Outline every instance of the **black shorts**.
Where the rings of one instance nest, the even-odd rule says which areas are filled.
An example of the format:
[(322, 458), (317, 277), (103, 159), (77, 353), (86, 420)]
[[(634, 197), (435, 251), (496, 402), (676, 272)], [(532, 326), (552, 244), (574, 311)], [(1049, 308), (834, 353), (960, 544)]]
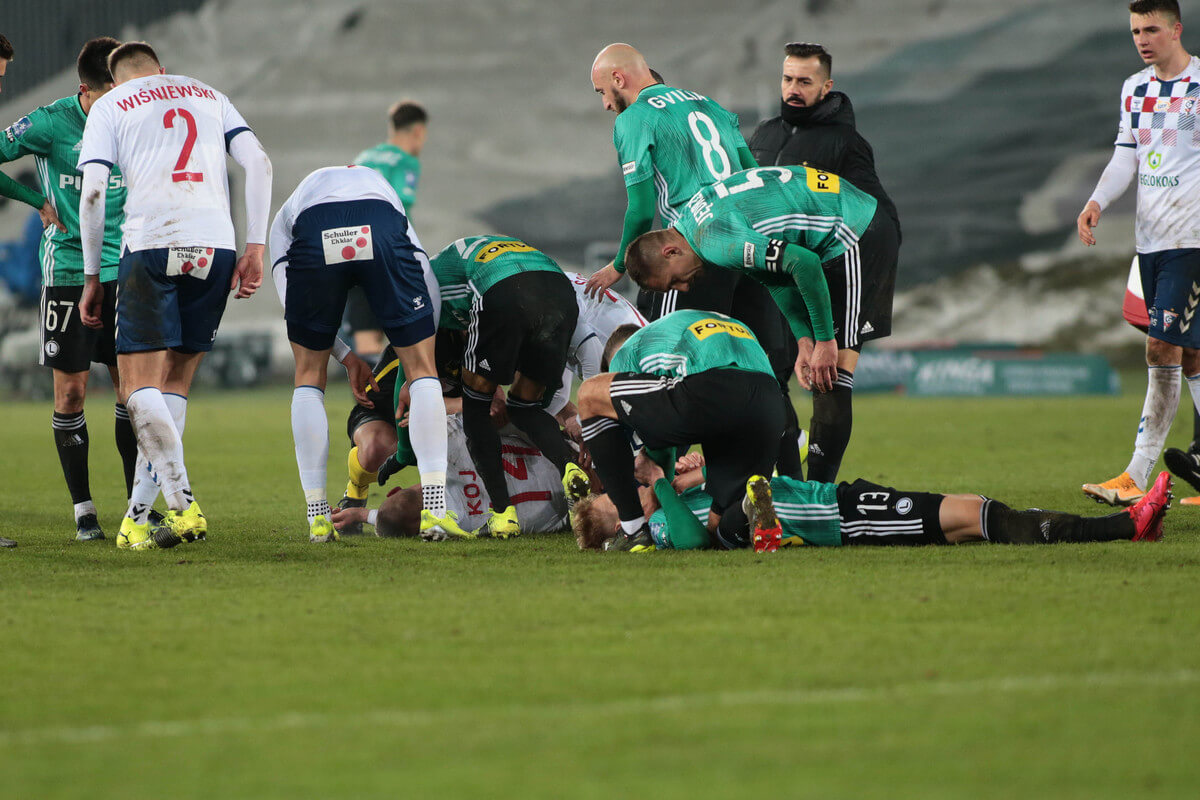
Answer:
[(610, 393), (619, 421), (635, 431), (646, 446), (656, 449), (699, 444), (705, 456), (707, 492), (713, 497), (712, 510), (719, 514), (743, 498), (747, 479), (755, 474), (770, 475), (778, 455), (785, 422), (782, 393), (775, 378), (764, 373), (727, 368), (709, 370), (679, 379), (670, 379), (648, 374), (619, 373), (613, 378)]
[(822, 265), (830, 293), (836, 339), (839, 349), (860, 349), (862, 343), (890, 335), (899, 243), (899, 236), (894, 220), (878, 211), (854, 247)]
[(687, 292), (672, 291), (660, 292), (642, 289), (638, 292), (637, 309), (650, 322), (677, 310), (692, 309), (723, 313), (743, 323), (753, 332), (766, 353), (776, 376), (783, 384), (789, 379), (798, 354), (798, 348), (785, 318), (766, 288), (751, 276), (729, 270), (709, 266), (698, 275)]
[(101, 313), (102, 329), (95, 329), (85, 326), (80, 319), (78, 306), (84, 286), (65, 286), (43, 287), (39, 307), (39, 321), (40, 339), (39, 364), (69, 373), (87, 372), (92, 362), (113, 366), (117, 364), (115, 347), (116, 327), (115, 313), (116, 295), (116, 281), (101, 283), (104, 291)]
[(392, 426), (395, 424), (395, 409), (394, 396), (396, 379), (401, 370), (399, 359), (390, 349), (382, 355), (373, 373), (376, 382), (379, 387), (378, 391), (368, 387), (366, 393), (369, 400), (373, 403), (373, 408), (355, 403), (349, 414), (347, 424), (347, 434), (352, 443), (356, 430), (367, 422), (377, 420)]
[(837, 488), (837, 497), (842, 528), (843, 543), (847, 545), (912, 545), (947, 544), (939, 520), (939, 511), (944, 495), (919, 492), (903, 492), (860, 479), (850, 484), (840, 483)]
[(550, 394), (559, 389), (578, 315), (576, 295), (569, 279), (561, 272), (541, 270), (519, 273), (503, 279), (474, 300), (471, 308), (462, 368), (498, 385), (511, 385), (516, 372), (546, 387)]

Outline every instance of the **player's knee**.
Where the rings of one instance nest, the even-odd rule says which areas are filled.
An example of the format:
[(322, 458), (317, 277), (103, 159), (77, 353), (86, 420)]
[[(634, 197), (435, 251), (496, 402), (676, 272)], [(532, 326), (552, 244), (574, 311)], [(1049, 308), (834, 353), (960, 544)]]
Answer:
[(383, 440), (383, 437), (374, 437), (358, 445), (358, 458), (360, 466), (368, 472), (377, 472), (385, 460), (396, 451), (396, 442), (393, 440), (389, 442)]
[(613, 410), (609, 391), (611, 380), (606, 376), (596, 376), (583, 382), (578, 392), (577, 401), (578, 413), (581, 419), (586, 419), (597, 416), (615, 417)]
[(86, 381), (74, 375), (68, 375), (61, 378), (56, 377), (54, 390), (55, 400), (55, 410), (60, 413), (78, 413), (83, 410), (86, 393)]
[(1154, 338), (1147, 338), (1146, 355), (1147, 364), (1151, 366), (1174, 366), (1181, 364), (1182, 347)]

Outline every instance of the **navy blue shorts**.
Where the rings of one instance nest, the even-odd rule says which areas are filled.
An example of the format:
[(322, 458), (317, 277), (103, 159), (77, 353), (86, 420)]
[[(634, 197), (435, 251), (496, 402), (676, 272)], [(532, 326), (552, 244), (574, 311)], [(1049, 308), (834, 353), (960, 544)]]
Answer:
[(330, 348), (341, 323), (349, 289), (356, 284), (362, 287), (374, 314), (394, 347), (410, 346), (435, 334), (434, 310), (420, 260), (424, 255), (408, 237), (408, 218), (384, 200), (360, 200), (316, 205), (303, 210), (293, 226), (293, 241), (287, 252), (285, 316), (289, 340), (314, 351)]
[(171, 348), (184, 352), (205, 352), (211, 350), (226, 304), (236, 260), (234, 250), (199, 247), (184, 248), (162, 248), (124, 252), (119, 263), (116, 316), (117, 320), (116, 352), (122, 354)]
[(1200, 349), (1200, 314), (1197, 309), (1200, 304), (1200, 249), (1190, 248), (1138, 254), (1139, 267), (1149, 320), (1148, 335), (1152, 338), (1187, 348)]

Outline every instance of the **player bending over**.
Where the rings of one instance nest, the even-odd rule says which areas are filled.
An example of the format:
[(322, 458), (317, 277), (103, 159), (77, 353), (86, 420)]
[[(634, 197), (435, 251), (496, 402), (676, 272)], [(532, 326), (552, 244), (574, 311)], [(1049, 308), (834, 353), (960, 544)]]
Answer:
[[(898, 490), (862, 480), (837, 484), (755, 476), (747, 482), (741, 503), (726, 512), (716, 538), (704, 536), (698, 518), (706, 513), (713, 499), (704, 488), (703, 460), (693, 453), (677, 461), (675, 481), (668, 482), (657, 465), (648, 465), (640, 476), (649, 484), (639, 489), (654, 543), (642, 550), (754, 547), (757, 552), (791, 546), (899, 545), (954, 544), (981, 541), (1011, 544), (1040, 544), (1123, 540), (1156, 541), (1161, 538), (1164, 518), (1171, 502), (1171, 478), (1163, 471), (1144, 497), (1132, 507), (1103, 517), (1086, 517), (1039, 509), (1017, 511), (998, 501), (978, 495), (963, 494), (949, 495)], [(620, 536), (619, 512), (607, 495), (594, 495), (575, 506), (572, 523), (580, 549), (615, 549)]]
[(271, 243), (274, 276), (283, 306), (296, 366), (292, 420), (297, 462), (306, 502), (310, 541), (320, 543), (337, 539), (326, 494), (326, 468), (330, 436), (324, 405), (328, 358), (336, 344), (338, 360), (346, 364), (359, 401), (367, 401), (360, 384), (370, 380), (365, 366), (336, 336), (351, 285), (361, 285), (404, 370), (412, 420), (412, 443), (423, 488), (422, 530), (451, 535), (466, 535), (446, 513), (446, 413), (435, 365), (435, 337), (440, 299), (426, 256), (394, 189), (373, 169), (351, 166), (318, 169), (305, 178), (284, 204), (272, 224)]
[(524, 432), (559, 470), (569, 499), (582, 499), (590, 491), (586, 474), (575, 462), (576, 457), (563, 438), (556, 419), (542, 406), (560, 385), (579, 311), (569, 280), (554, 261), (526, 243), (504, 236), (474, 236), (454, 241), (430, 262), (442, 294), (441, 328), (467, 331), (461, 374), (463, 389), (463, 425), (471, 455), (490, 497), (491, 509), (486, 525), (487, 535), (504, 538), (520, 533), (519, 515), (505, 485), (500, 438), (491, 422), (491, 405), (498, 386), (509, 385), (506, 407), (507, 419)]

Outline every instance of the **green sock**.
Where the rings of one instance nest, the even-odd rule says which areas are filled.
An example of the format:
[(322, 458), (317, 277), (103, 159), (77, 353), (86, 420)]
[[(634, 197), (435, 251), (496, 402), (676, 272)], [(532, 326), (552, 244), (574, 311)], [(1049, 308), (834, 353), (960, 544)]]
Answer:
[[(396, 459), (401, 467), (417, 466), (417, 460), (412, 446), (408, 427), (402, 427), (396, 424), (397, 446)], [(399, 405), (399, 393), (405, 382), (402, 368), (398, 363), (393, 395), (393, 410)]]
[(660, 479), (654, 483), (653, 490), (665, 514), (669, 539), (676, 550), (708, 548), (710, 541), (706, 527), (698, 520), (692, 511), (679, 497), (667, 479)]

